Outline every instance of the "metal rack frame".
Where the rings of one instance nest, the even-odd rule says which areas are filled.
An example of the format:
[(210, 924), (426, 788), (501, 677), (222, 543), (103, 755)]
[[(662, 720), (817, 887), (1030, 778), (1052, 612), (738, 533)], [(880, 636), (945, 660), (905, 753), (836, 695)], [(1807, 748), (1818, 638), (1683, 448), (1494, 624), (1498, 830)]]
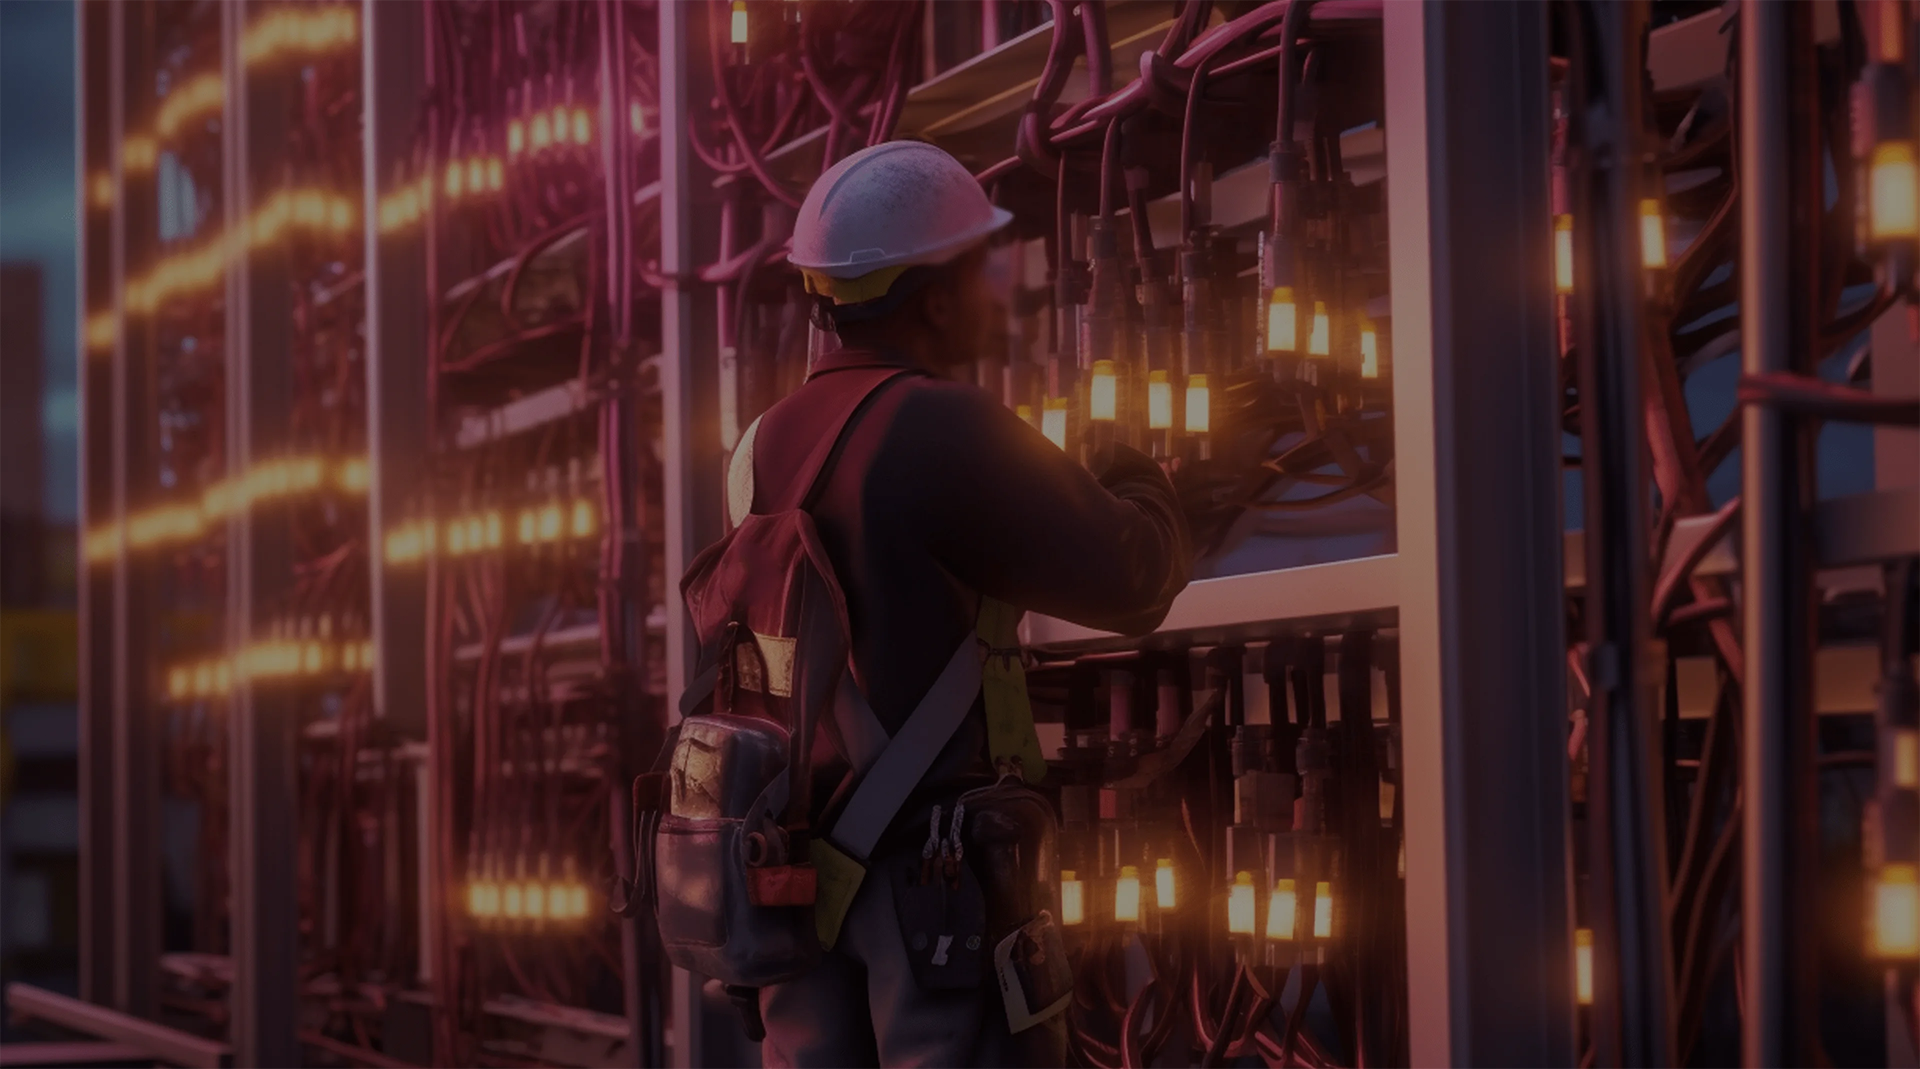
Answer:
[[(1413, 1064), (1574, 1064), (1563, 590), (1580, 552), (1560, 531), (1547, 173), (1546, 11), (1522, 0), (1383, 5), (1397, 455), (1397, 553), (1193, 583), (1148, 645), (1212, 644), (1288, 629), (1388, 626), (1398, 629), (1405, 734), (1407, 920)], [(139, 642), (152, 579), (123, 547), (111, 565), (82, 570), (82, 994), (86, 1002), (141, 1019), (155, 1013), (160, 897), (148, 665)], [(713, 256), (718, 210), (711, 175), (685, 147), (691, 112), (711, 93), (701, 8), (659, 4), (663, 443), (667, 453), (665, 570), (675, 577), (721, 530), (721, 463), (714, 293), (691, 275)], [(421, 347), (431, 320), (419, 296), (430, 235), (379, 233), (375, 207), (381, 183), (412, 150), (424, 38), (418, 6), (361, 0), (371, 528), (375, 540), (413, 494), (429, 430), (417, 417), (429, 401)], [(297, 1059), (293, 870), (279, 861), (293, 814), (284, 710), (240, 691), (234, 705), (236, 891), (232, 1054), (120, 1021), (92, 1031), (162, 1056), (286, 1065)], [(139, 505), (130, 475), (152, 342), (127, 328), (106, 358), (82, 364), (82, 528), (125, 519)], [(135, 78), (127, 47), (148, 7), (136, 0), (77, 5), (80, 181), (105, 168), (127, 189), (122, 150)], [(376, 710), (405, 737), (422, 737), (430, 664), (424, 575), (387, 568), (371, 554)], [(278, 394), (271, 373), (285, 312), (254, 296), (276, 266), (250, 254), (229, 279), (228, 330), (235, 470), (270, 440)], [(909, 94), (902, 127), (930, 135), (1005, 119), (1042, 50), (1034, 30), (924, 83)], [(1914, 550), (1920, 499), (1908, 483), (1883, 483), (1877, 496), (1822, 503), (1823, 559), (1849, 563)], [(141, 198), (120, 196), (110, 214), (80, 216), (80, 308), (122, 307)], [(247, 75), (228, 128), (227, 225), (246, 218), (248, 177), (265, 173), (269, 126), (247, 120), (279, 87)], [(244, 640), (279, 548), (236, 516), (229, 627)], [(676, 971), (666, 996), (668, 1064), (706, 1064), (708, 1028), (699, 978)], [(1027, 621), (1028, 644), (1061, 653), (1138, 644), (1042, 617)], [(1652, 35), (1650, 63), (1660, 78), (1696, 78), (1680, 39), (1712, 29), (1706, 16)], [(667, 690), (677, 694), (691, 674), (694, 648), (685, 612), (671, 605), (665, 618)], [(16, 1009), (88, 1030), (86, 1012), (8, 993)], [(237, 34), (248, 5), (222, 9), (228, 84), (241, 84)], [(1148, 41), (1166, 25), (1142, 18), (1115, 35), (1116, 49)], [(1911, 432), (1888, 431), (1884, 456), (1911, 447)], [(422, 888), (443, 886), (423, 849)], [(423, 942), (436, 892), (420, 894)], [(422, 944), (419, 977), (431, 974), (436, 950)], [(805, 157), (805, 137), (773, 156)]]

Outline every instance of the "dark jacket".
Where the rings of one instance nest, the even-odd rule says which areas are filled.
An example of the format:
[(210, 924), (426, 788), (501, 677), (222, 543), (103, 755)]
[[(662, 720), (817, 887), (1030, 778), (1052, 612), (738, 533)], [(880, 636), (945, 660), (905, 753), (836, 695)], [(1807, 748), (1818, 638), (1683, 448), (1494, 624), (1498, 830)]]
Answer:
[[(983, 390), (914, 372), (883, 387), (848, 429), (811, 514), (848, 601), (857, 681), (881, 724), (891, 733), (909, 716), (973, 625), (979, 595), (1083, 625), (1136, 634), (1153, 630), (1189, 577), (1190, 562), (1185, 526), (1173, 488), (1156, 464), (1135, 450), (1117, 449), (1090, 473)], [(820, 359), (809, 381), (762, 416), (753, 449), (756, 509), (789, 482), (836, 412), (844, 408), (846, 368), (890, 363), (874, 353), (842, 352)], [(990, 770), (983, 717), (976, 708), (922, 785), (934, 792)]]

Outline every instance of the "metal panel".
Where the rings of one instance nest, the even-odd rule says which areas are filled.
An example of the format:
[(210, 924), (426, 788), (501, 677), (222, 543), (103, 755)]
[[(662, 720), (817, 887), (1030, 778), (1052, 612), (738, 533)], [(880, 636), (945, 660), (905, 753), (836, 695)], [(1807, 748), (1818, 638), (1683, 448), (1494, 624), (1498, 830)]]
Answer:
[(406, 227), (384, 235), (377, 224), (379, 195), (412, 161), (420, 99), (423, 91), (424, 5), (364, 2), (361, 9), (364, 185), (367, 412), (370, 481), (368, 498), (370, 602), (375, 646), (374, 693), (376, 713), (407, 737), (424, 736), (426, 697), (426, 588), (423, 568), (388, 568), (381, 550), (384, 532), (402, 522), (418, 492), (430, 441), (427, 355), (431, 331), (421, 287), (426, 270), (426, 247), (420, 228)]
[[(1400, 569), (1396, 556), (1384, 555), (1310, 566), (1192, 582), (1176, 599), (1155, 635), (1183, 645), (1228, 642), (1279, 621), (1311, 623), (1331, 629), (1345, 629), (1368, 621), (1390, 622), (1399, 595)], [(1024, 644), (1041, 649), (1067, 647), (1086, 650), (1142, 646), (1140, 639), (1126, 639), (1042, 615), (1027, 619)], [(1156, 645), (1155, 637), (1143, 644)]]
[(1416, 1066), (1573, 1063), (1572, 939), (1568, 915), (1561, 552), (1549, 244), (1545, 7), (1527, 3), (1384, 5), (1389, 223), (1392, 257), (1401, 651), (1405, 755), (1407, 912), (1411, 1060)]
[[(696, 237), (709, 242), (718, 232), (717, 215), (704, 170), (684, 147), (692, 134), (689, 117), (705, 106), (707, 11), (692, 4), (663, 3), (658, 6), (661, 178), (661, 360), (664, 537), (663, 558), (667, 595), (665, 665), (668, 717), (677, 719), (677, 701), (691, 675), (696, 651), (689, 618), (677, 596), (678, 580), (695, 554), (720, 533), (722, 464), (719, 447), (717, 382), (712, 361), (701, 358), (718, 350), (712, 292), (700, 290), (692, 277), (707, 249), (696, 246)], [(701, 979), (676, 968), (670, 982), (672, 1046), (668, 1063), (676, 1067), (708, 1064), (701, 1019)]]
[[(230, 1032), (238, 1064), (295, 1065), (301, 1060), (297, 1038), (297, 904), (292, 846), (297, 840), (294, 702), (269, 684), (258, 687), (237, 672), (229, 709), (230, 773), (231, 952), (235, 975), (230, 991)], [(290, 386), (286, 358), (290, 311), (285, 247), (269, 242), (231, 260), (226, 276), (228, 472), (240, 472), (284, 449)], [(222, 128), (226, 199), (225, 233), (242, 234), (251, 214), (280, 179), (289, 75), (279, 72), (248, 75), (241, 53), (241, 38), (250, 4), (222, 6), (222, 61), (228, 106)], [(228, 648), (240, 652), (266, 630), (281, 587), (291, 573), (286, 525), (243, 508), (235, 509), (228, 531)]]
[[(127, 518), (155, 501), (159, 487), (154, 466), (152, 318), (122, 313), (112, 358), (113, 482), (116, 516), (122, 532), (114, 565), (113, 594), (111, 773), (112, 908), (115, 936), (111, 1005), (127, 1013), (150, 1016), (156, 1009), (161, 894), (157, 838), (158, 765), (155, 759), (150, 615), (155, 567), (153, 559), (132, 554)], [(116, 129), (147, 129), (152, 110), (152, 5), (125, 1), (115, 6), (111, 59), (120, 78), (115, 87)], [(124, 310), (126, 279), (152, 261), (157, 241), (152, 173), (133, 176), (121, 165), (113, 221), (113, 259), (117, 306)]]
[[(112, 502), (112, 363), (95, 357), (87, 326), (94, 311), (116, 314), (121, 295), (116, 287), (114, 226), (110, 215), (103, 218), (91, 205), (89, 185), (94, 174), (107, 174), (115, 197), (109, 212), (117, 211), (122, 163), (121, 74), (110, 43), (122, 9), (117, 4), (74, 5), (78, 62), (76, 66), (76, 166), (78, 218), (78, 315), (75, 336), (82, 340), (77, 378), (80, 389), (79, 526), (84, 533), (122, 522)], [(111, 815), (114, 612), (112, 575), (81, 553), (78, 580), (80, 663), (79, 693), (80, 923), (80, 993), (89, 1000), (103, 1002), (110, 998), (115, 944), (111, 906), (114, 886)]]

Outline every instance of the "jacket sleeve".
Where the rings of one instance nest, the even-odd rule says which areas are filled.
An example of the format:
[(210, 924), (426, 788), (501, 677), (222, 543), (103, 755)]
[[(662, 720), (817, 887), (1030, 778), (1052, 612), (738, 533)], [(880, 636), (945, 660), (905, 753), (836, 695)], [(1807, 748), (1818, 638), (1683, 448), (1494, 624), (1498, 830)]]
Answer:
[(1102, 454), (1091, 473), (982, 391), (946, 382), (919, 387), (903, 404), (890, 438), (904, 447), (887, 451), (891, 478), (910, 480), (912, 502), (933, 557), (962, 584), (1007, 603), (1087, 626), (1144, 635), (1160, 624), (1174, 596), (1187, 584), (1191, 563), (1185, 524), (1173, 487), (1154, 461), (1124, 446)]

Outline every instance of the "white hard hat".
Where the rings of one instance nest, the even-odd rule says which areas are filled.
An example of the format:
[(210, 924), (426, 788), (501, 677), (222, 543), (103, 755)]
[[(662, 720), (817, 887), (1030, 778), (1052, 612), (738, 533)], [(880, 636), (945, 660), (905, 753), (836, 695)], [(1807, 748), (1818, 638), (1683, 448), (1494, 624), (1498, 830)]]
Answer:
[[(944, 263), (960, 255), (1013, 219), (1010, 212), (992, 205), (977, 182), (961, 163), (936, 145), (903, 139), (866, 148), (833, 165), (814, 183), (799, 210), (788, 261), (801, 268), (811, 291), (833, 297), (840, 304), (880, 297), (906, 267)], [(834, 283), (870, 277), (875, 286), (847, 286)]]

